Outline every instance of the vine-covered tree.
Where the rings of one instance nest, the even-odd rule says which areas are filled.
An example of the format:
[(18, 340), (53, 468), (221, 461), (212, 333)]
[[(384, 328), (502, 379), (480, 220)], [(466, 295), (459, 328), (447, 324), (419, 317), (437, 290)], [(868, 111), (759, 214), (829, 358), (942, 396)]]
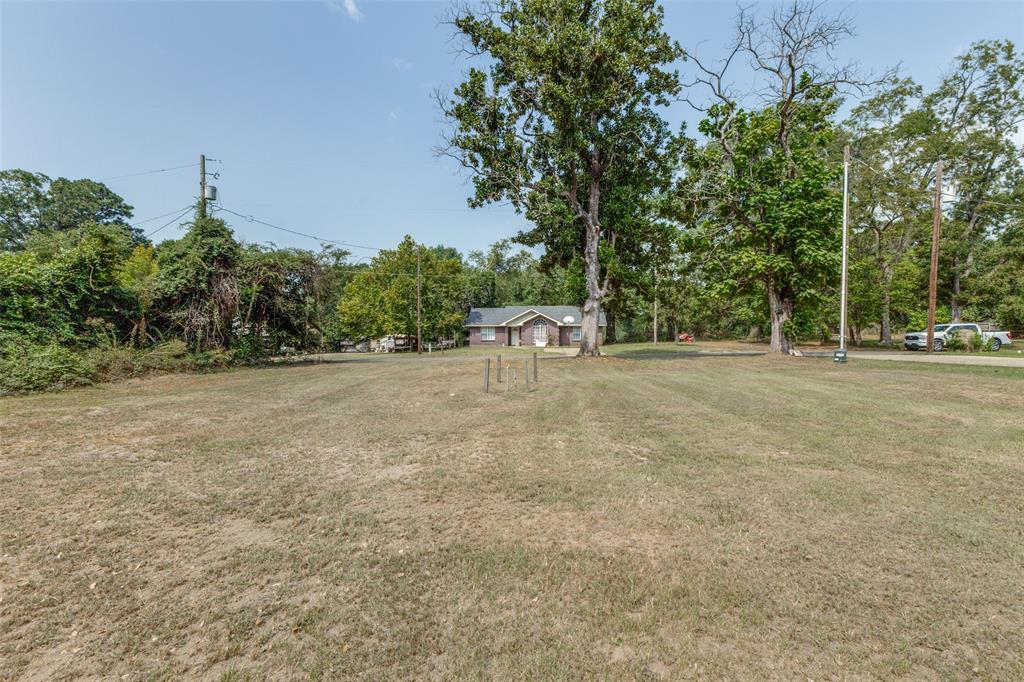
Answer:
[(238, 281), (236, 267), (240, 254), (239, 246), (226, 222), (218, 218), (197, 216), (182, 239), (160, 245), (157, 252), (158, 276), (158, 308), (165, 319), (191, 348), (198, 350), (227, 349), (233, 336), (233, 324), (239, 301)]
[(663, 12), (654, 0), (495, 0), (458, 13), (452, 22), (469, 55), (486, 57), (487, 69), (473, 68), (451, 98), (440, 97), (440, 106), (453, 125), (441, 151), (452, 156), (473, 173), (475, 192), (469, 203), (473, 207), (504, 200), (523, 210), (536, 227), (518, 238), (527, 244), (544, 245), (550, 256), (566, 266), (575, 256), (581, 265), (586, 291), (583, 307), (581, 355), (598, 355), (598, 317), (601, 306), (613, 286), (616, 254), (629, 251), (645, 235), (620, 218), (642, 212), (643, 206), (629, 202), (654, 192), (668, 179), (671, 159), (667, 151), (674, 139), (657, 111), (681, 91), (677, 73), (667, 67), (682, 55), (681, 48), (662, 30)]

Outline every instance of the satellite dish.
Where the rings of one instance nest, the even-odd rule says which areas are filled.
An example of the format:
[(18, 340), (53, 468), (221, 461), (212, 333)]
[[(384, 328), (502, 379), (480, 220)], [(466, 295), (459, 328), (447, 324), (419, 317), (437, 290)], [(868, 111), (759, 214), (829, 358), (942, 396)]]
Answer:
[(575, 321), (573, 316), (569, 315), (568, 315), (563, 318), (563, 323), (567, 324), (571, 324)]

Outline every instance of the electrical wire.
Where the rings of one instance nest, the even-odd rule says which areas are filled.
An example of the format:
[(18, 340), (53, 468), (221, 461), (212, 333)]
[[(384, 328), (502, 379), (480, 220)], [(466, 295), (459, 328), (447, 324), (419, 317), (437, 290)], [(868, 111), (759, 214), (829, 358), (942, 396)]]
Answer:
[[(217, 205), (213, 210), (229, 213), (250, 222), (256, 223), (292, 234), (317, 240), (321, 242), (371, 250), (378, 252), (384, 251), (387, 249), (354, 244), (339, 240), (333, 240), (275, 225), (248, 215), (244, 215)], [(357, 273), (364, 273), (369, 276), (380, 277), (404, 277), (430, 279), (455, 279), (463, 275), (434, 274), (430, 273), (398, 272), (382, 272), (374, 271), (370, 265), (364, 266), (339, 266), (339, 270)]]
[(251, 215), (245, 215), (217, 205), (215, 210), (229, 213), (252, 223), (257, 223), (284, 232), (317, 240), (326, 243), (344, 246), (352, 248), (357, 248), (380, 252), (384, 250), (382, 248), (357, 244), (340, 240), (334, 240), (276, 225), (270, 223), (259, 219)]
[[(981, 204), (989, 204), (1016, 209), (1024, 209), (1024, 204), (1014, 204), (985, 199), (978, 201), (980, 207)], [(856, 157), (850, 157), (855, 161), (872, 171), (879, 174), (886, 173), (874, 167), (862, 160)], [(933, 196), (935, 191), (923, 188), (918, 189), (912, 189), (908, 191), (920, 193), (922, 195)], [(956, 201), (955, 199), (944, 199), (942, 203), (952, 203)]]
[(177, 222), (179, 220), (187, 214), (194, 210), (196, 208), (193, 206), (189, 206), (182, 212), (178, 215), (146, 235), (147, 239), (151, 237), (173, 223)]
[(141, 176), (166, 172), (199, 166), (198, 162), (185, 165), (151, 170), (108, 177), (99, 179), (102, 182), (118, 179)]
[(163, 218), (170, 215), (179, 213), (190, 207), (181, 207), (183, 208), (176, 209), (163, 214), (142, 220), (137, 221), (131, 224), (132, 227), (137, 227), (142, 224)]

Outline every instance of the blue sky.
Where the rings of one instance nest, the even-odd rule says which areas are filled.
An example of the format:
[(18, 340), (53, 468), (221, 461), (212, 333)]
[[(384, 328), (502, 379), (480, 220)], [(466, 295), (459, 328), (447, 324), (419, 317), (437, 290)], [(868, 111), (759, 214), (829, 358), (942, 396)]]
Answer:
[[(187, 206), (198, 191), (196, 168), (125, 178), (115, 176), (193, 163), (201, 152), (223, 163), (211, 163), (224, 207), (296, 230), (360, 244), (391, 247), (407, 232), (426, 244), (445, 243), (467, 252), (514, 234), (524, 221), (504, 206), (470, 211), (464, 202), (471, 189), (452, 162), (431, 154), (444, 125), (430, 94), (435, 87), (451, 87), (469, 65), (453, 53), (448, 27), (439, 24), (448, 2), (369, 2), (365, 0), (230, 2), (14, 2), (0, 0), (0, 165), (43, 172), (51, 176), (103, 178), (134, 207), (137, 221)], [(1024, 47), (1024, 2), (849, 2), (828, 4), (831, 11), (846, 10), (856, 21), (858, 36), (842, 47), (841, 56), (878, 71), (895, 65), (928, 87), (935, 83), (957, 53), (979, 38), (1010, 38)], [(666, 3), (666, 29), (687, 48), (706, 56), (715, 55), (730, 38), (736, 6), (733, 2), (676, 2)], [(316, 242), (226, 215), (238, 235), (245, 240), (315, 248)], [(667, 113), (672, 121), (696, 120), (683, 103)], [(173, 224), (155, 238), (181, 235)], [(165, 222), (157, 219), (142, 226), (151, 229)]]

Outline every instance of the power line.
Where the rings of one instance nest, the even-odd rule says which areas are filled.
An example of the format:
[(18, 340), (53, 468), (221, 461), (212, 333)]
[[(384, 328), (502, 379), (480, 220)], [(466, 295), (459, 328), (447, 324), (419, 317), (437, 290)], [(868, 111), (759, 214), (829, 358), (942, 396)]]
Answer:
[(142, 220), (137, 221), (131, 224), (132, 227), (137, 227), (142, 224), (149, 222), (174, 214), (176, 214), (184, 210), (189, 207), (183, 207), (166, 213), (156, 216)]
[(193, 206), (189, 206), (182, 212), (174, 218), (154, 230), (146, 235), (147, 238), (151, 237), (173, 223), (177, 222), (179, 220), (187, 214), (194, 210), (196, 208)]
[(467, 212), (512, 215), (517, 214), (514, 209), (501, 210), (493, 209), (477, 209), (469, 207), (407, 207), (385, 206), (339, 207), (328, 204), (317, 204), (305, 202), (264, 202), (256, 203), (242, 202), (234, 205), (247, 206), (295, 206), (328, 208), (332, 211), (339, 212), (374, 212), (378, 211), (395, 212)]
[(142, 176), (147, 175), (194, 167), (198, 164), (195, 163), (185, 165), (151, 170), (103, 178), (100, 179), (101, 182), (117, 179)]
[[(1024, 204), (1014, 204), (986, 199), (983, 199), (978, 202), (979, 205), (984, 204), (989, 204), (1016, 209), (1024, 209)], [(854, 160), (861, 164), (865, 167), (874, 172), (880, 174), (885, 174), (887, 171), (882, 171), (872, 166), (861, 159), (854, 157)], [(905, 191), (914, 192), (931, 197), (933, 196), (932, 190), (921, 188), (912, 188)], [(954, 203), (957, 199), (945, 199), (942, 203)]]
[(256, 218), (251, 215), (244, 215), (218, 205), (215, 210), (226, 212), (241, 218), (248, 222), (257, 223), (278, 230), (288, 233), (313, 239), (326, 243), (375, 251), (382, 251), (382, 248), (356, 244), (349, 242), (338, 240), (334, 240), (276, 225), (267, 222)]

